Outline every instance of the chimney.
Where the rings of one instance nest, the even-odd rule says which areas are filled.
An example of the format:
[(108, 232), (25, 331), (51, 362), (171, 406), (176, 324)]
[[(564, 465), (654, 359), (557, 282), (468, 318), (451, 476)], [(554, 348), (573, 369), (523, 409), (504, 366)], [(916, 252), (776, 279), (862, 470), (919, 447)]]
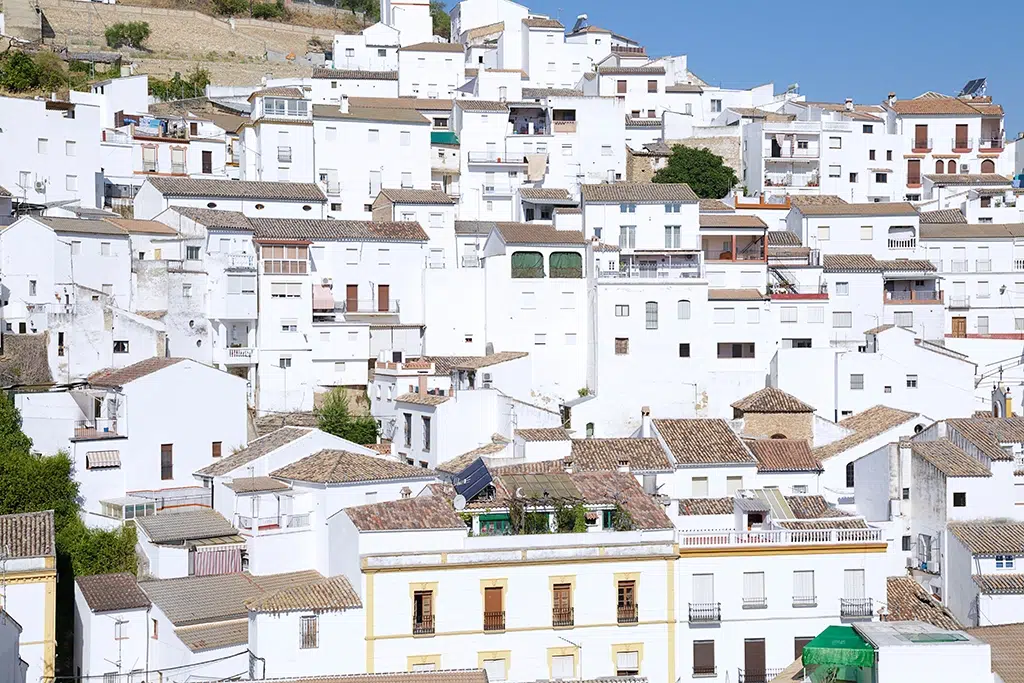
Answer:
[(889, 106), (892, 106), (896, 101), (896, 93), (891, 91), (888, 95), (888, 102)]
[(852, 98), (846, 98), (845, 101), (845, 109), (848, 111), (854, 111), (854, 103)]
[(418, 378), (418, 393), (422, 394), (426, 394), (428, 390), (427, 383), (427, 375), (419, 375)]
[(650, 410), (649, 406), (643, 406), (641, 409), (641, 425), (640, 436), (643, 438), (647, 438), (651, 436), (651, 425)]
[(349, 114), (349, 99), (348, 95), (342, 94), (340, 100), (339, 107), (341, 114)]
[(573, 462), (571, 457), (567, 457), (562, 460), (565, 474), (573, 474)]
[(630, 471), (629, 460), (625, 458), (621, 458), (618, 460), (618, 464), (617, 471), (623, 473), (629, 473)]

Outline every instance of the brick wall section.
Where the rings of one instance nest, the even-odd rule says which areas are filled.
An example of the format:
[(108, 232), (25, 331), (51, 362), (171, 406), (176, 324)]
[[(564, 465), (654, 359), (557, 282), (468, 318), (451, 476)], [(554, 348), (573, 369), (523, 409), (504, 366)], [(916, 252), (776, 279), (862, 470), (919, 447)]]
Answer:
[(743, 415), (744, 421), (743, 433), (748, 435), (755, 436), (771, 437), (777, 434), (782, 434), (790, 439), (802, 439), (811, 440), (813, 435), (813, 413), (754, 413), (748, 412)]

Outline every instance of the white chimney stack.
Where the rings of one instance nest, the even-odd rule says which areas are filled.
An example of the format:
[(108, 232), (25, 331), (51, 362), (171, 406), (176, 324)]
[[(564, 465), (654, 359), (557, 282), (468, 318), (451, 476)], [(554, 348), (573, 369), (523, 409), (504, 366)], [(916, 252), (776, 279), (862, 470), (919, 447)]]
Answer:
[(854, 111), (854, 103), (852, 98), (846, 98), (845, 103), (845, 109), (848, 111)]
[(640, 436), (643, 438), (649, 438), (651, 435), (651, 423), (650, 410), (649, 406), (643, 406), (641, 409), (641, 425)]
[(339, 108), (341, 113), (345, 114), (349, 114), (349, 99), (348, 95), (343, 94), (340, 99)]

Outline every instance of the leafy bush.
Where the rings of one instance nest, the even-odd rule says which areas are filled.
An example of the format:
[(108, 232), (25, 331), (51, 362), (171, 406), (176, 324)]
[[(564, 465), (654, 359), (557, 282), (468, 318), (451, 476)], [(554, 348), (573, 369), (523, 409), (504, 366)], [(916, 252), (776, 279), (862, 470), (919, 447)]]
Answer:
[(316, 411), (318, 426), (321, 430), (360, 445), (375, 443), (377, 438), (377, 423), (371, 416), (353, 416), (349, 409), (349, 401), (346, 391), (341, 388), (334, 388), (326, 395), (320, 408)]
[(11, 52), (4, 56), (0, 63), (0, 87), (12, 92), (22, 92), (37, 88), (39, 81), (39, 71), (38, 67), (31, 57), (20, 52)]
[(249, 10), (249, 3), (245, 0), (213, 0), (213, 4), (216, 11), (219, 14), (232, 16), (247, 13)]
[(141, 48), (143, 43), (150, 35), (150, 28), (148, 23), (143, 21), (115, 23), (105, 29), (105, 37), (107, 45), (112, 48), (128, 47)]
[(258, 3), (253, 5), (252, 10), (252, 17), (259, 19), (275, 19), (285, 17), (285, 12), (284, 5), (282, 0), (278, 0), (278, 2), (272, 3)]
[(677, 145), (673, 149), (666, 166), (659, 170), (652, 179), (654, 183), (687, 183), (700, 198), (721, 199), (739, 182), (732, 168), (724, 164), (724, 160), (707, 148), (693, 148)]
[(209, 71), (197, 65), (186, 73), (184, 78), (177, 72), (169, 81), (149, 76), (149, 93), (159, 100), (166, 101), (204, 96), (204, 90), (211, 80)]

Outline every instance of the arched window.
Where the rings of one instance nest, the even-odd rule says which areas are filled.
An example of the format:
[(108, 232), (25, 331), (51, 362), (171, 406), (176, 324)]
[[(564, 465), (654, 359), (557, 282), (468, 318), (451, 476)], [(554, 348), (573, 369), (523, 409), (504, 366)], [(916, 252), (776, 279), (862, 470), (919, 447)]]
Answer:
[(785, 439), (789, 438), (786, 435), (779, 433), (775, 434), (774, 434), (769, 438), (774, 439)]
[(554, 278), (583, 278), (582, 255), (575, 252), (552, 252), (549, 257), (549, 277)]
[(957, 169), (955, 160), (949, 160), (947, 163), (947, 174), (955, 174)]
[(981, 173), (995, 173), (995, 164), (993, 160), (989, 159), (986, 159), (981, 162)]
[(511, 260), (511, 278), (544, 278), (544, 259), (542, 253), (529, 251), (518, 251), (512, 253)]
[(924, 425), (920, 424), (916, 425), (915, 424), (914, 430), (915, 434), (919, 433), (924, 430)]
[(594, 436), (595, 427), (593, 422), (587, 422), (586, 425), (586, 437), (590, 438)]
[(851, 462), (846, 465), (846, 488), (854, 488), (855, 482), (855, 473), (854, 464), (855, 463)]
[(677, 317), (681, 320), (689, 320), (691, 315), (691, 306), (689, 300), (679, 300), (677, 303)]
[(944, 162), (940, 159), (941, 160), (936, 160), (935, 165), (935, 174), (943, 174), (945, 171), (945, 166)]
[(651, 301), (645, 303), (645, 323), (646, 329), (651, 330), (658, 329), (658, 303)]

